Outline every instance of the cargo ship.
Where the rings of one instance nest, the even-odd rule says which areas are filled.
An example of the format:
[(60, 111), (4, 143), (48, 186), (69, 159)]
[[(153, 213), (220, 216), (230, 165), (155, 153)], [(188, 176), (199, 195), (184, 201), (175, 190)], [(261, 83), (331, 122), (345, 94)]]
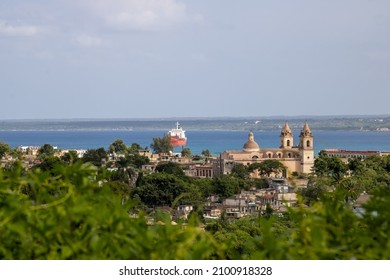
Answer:
[(181, 127), (178, 121), (176, 124), (176, 128), (174, 128), (168, 132), (168, 134), (170, 137), (171, 143), (173, 147), (176, 147), (185, 146), (187, 142), (187, 139), (185, 135), (185, 132)]

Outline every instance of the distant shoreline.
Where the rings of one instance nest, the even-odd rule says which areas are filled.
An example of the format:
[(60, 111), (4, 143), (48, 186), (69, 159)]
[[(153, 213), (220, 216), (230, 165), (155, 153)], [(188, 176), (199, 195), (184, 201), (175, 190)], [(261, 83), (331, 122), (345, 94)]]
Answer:
[(219, 131), (269, 131), (280, 130), (287, 120), (291, 129), (296, 130), (300, 130), (305, 122), (308, 122), (312, 130), (359, 131), (365, 131), (390, 132), (390, 116), (385, 116), (379, 115), (377, 116), (328, 116), (286, 117), (280, 116), (276, 117), (218, 118), (183, 118), (137, 119), (76, 119), (42, 120), (0, 120), (0, 131), (116, 131), (167, 131), (173, 128), (178, 120), (185, 131), (208, 131), (212, 130)]

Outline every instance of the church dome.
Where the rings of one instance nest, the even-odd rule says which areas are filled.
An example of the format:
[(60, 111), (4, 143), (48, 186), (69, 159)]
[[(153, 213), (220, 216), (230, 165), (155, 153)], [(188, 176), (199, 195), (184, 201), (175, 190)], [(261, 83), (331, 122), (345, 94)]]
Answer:
[(260, 150), (259, 146), (254, 140), (254, 136), (253, 132), (250, 132), (248, 136), (248, 141), (244, 144), (243, 148), (244, 152), (256, 152)]

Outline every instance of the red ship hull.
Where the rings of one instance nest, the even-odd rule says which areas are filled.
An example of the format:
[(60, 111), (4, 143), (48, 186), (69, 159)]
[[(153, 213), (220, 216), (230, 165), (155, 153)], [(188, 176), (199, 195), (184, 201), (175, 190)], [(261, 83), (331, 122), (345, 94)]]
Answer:
[(180, 138), (172, 137), (171, 138), (171, 143), (173, 147), (185, 146), (187, 141), (188, 140)]

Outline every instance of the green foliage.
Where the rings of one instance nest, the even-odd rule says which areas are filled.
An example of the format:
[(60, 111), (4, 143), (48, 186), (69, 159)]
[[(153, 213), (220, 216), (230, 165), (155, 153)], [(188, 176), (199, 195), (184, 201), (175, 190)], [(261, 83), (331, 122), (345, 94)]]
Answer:
[(177, 177), (173, 175), (165, 173), (155, 173), (144, 177), (137, 182), (137, 186), (134, 191), (133, 194), (138, 196), (141, 200), (144, 203), (150, 207), (159, 206), (171, 206), (175, 199), (184, 193), (187, 193), (189, 190), (188, 185), (184, 181)]
[(178, 177), (184, 178), (184, 173), (180, 165), (176, 163), (172, 162), (166, 162), (168, 163), (164, 163), (157, 165), (155, 171), (169, 174), (174, 175)]
[(117, 139), (111, 144), (110, 144), (109, 148), (109, 152), (114, 153), (125, 153), (127, 151), (127, 147), (124, 143), (122, 139)]
[(276, 175), (280, 174), (285, 168), (285, 167), (281, 162), (277, 160), (269, 159), (270, 160), (265, 160), (259, 163), (254, 163), (249, 166), (249, 171), (252, 172), (255, 170), (259, 170), (260, 175), (270, 177), (273, 173)]
[(201, 155), (205, 157), (211, 157), (212, 156), (210, 151), (208, 150), (210, 149), (204, 149), (203, 151), (202, 149)]
[(145, 156), (142, 156), (137, 153), (135, 154), (129, 154), (124, 157), (121, 157), (116, 160), (115, 165), (121, 167), (126, 167), (131, 166), (140, 169), (142, 166), (150, 163), (150, 159)]
[(214, 194), (213, 179), (209, 178), (193, 178), (190, 180), (191, 184), (191, 188), (195, 190), (200, 194), (198, 195), (204, 199), (208, 197), (213, 194)]
[(98, 167), (103, 165), (102, 164), (106, 161), (107, 155), (107, 153), (103, 147), (101, 147), (97, 149), (91, 149), (87, 150), (83, 156), (82, 160), (85, 162), (89, 162)]
[(334, 189), (333, 179), (328, 177), (320, 177), (314, 176), (312, 177), (311, 177), (306, 188), (301, 189), (296, 192), (302, 196), (302, 200), (303, 204), (310, 206), (315, 202), (320, 201), (323, 194), (328, 192)]
[(33, 167), (33, 169), (40, 169), (43, 171), (47, 171), (51, 173), (49, 174), (55, 175), (55, 167), (58, 165), (62, 164), (61, 160), (57, 157), (53, 156), (46, 156), (42, 158), (41, 163), (38, 164)]
[(258, 179), (254, 179), (253, 181), (253, 185), (258, 189), (267, 188), (269, 187), (269, 185), (266, 179), (262, 178)]
[(224, 176), (214, 178), (212, 183), (214, 190), (215, 194), (219, 195), (221, 200), (222, 199), (227, 198), (234, 195), (235, 194), (239, 193), (240, 189), (239, 183), (239, 179), (232, 176), (226, 175), (222, 175)]
[(348, 168), (347, 164), (344, 163), (340, 158), (334, 157), (328, 157), (326, 154), (322, 153), (319, 157), (315, 159), (314, 166), (314, 171), (317, 175), (322, 176), (327, 176), (333, 178), (336, 182), (339, 181), (346, 175)]
[(158, 137), (157, 138), (153, 138), (153, 143), (150, 145), (152, 149), (153, 149), (155, 153), (168, 153), (173, 150), (173, 147), (170, 140), (170, 136), (166, 134), (162, 138)]
[[(127, 153), (133, 155), (139, 155), (139, 151), (143, 149), (142, 148), (138, 143), (132, 143), (131, 146), (127, 146)], [(145, 146), (145, 150), (148, 150), (147, 146), (146, 148)]]
[(134, 203), (129, 200), (124, 202), (121, 196), (116, 195), (107, 185), (101, 186), (93, 179), (96, 173), (96, 168), (88, 164), (77, 163), (67, 167), (60, 167), (57, 171), (58, 177), (52, 177), (49, 173), (38, 170), (32, 171), (24, 176), (20, 165), (10, 173), (6, 174), (0, 170), (0, 232), (2, 241), (0, 245), (0, 259), (108, 259), (198, 259), (223, 258), (223, 249), (207, 234), (194, 227), (190, 226), (184, 231), (178, 226), (147, 226), (144, 218), (130, 218), (128, 214), (129, 210), (134, 208)]
[(181, 154), (183, 157), (191, 157), (192, 154), (190, 149), (188, 148), (183, 148)]
[(79, 160), (79, 158), (76, 150), (71, 150), (62, 155), (60, 159), (64, 162), (68, 164), (72, 164)]
[[(229, 220), (225, 217), (206, 226), (206, 232), (196, 226), (204, 222), (201, 216), (203, 199), (211, 194), (218, 194), (222, 197), (228, 197), (240, 191), (240, 179), (232, 176), (224, 176), (214, 179), (185, 179), (173, 174), (162, 172), (138, 177), (136, 189), (132, 190), (128, 184), (100, 173), (97, 167), (81, 161), (68, 165), (61, 161), (49, 165), (53, 157), (45, 157), (46, 165), (26, 171), (19, 161), (0, 170), (0, 259), (156, 259), (368, 259), (381, 259), (386, 260), (390, 258), (390, 195), (389, 158), (370, 157), (358, 164), (351, 177), (344, 175), (334, 179), (333, 171), (312, 177), (308, 188), (302, 191), (297, 208), (290, 208), (287, 213), (276, 213), (268, 209), (267, 215), (247, 217), (237, 220)], [(145, 214), (138, 211), (142, 207), (137, 203), (143, 203), (151, 207), (162, 205), (172, 206), (182, 203), (195, 203), (194, 211), (190, 215), (189, 224), (184, 231), (180, 224), (175, 226), (169, 224), (169, 215), (157, 214), (156, 218), (166, 221), (165, 225), (147, 225)], [(355, 214), (350, 204), (362, 190), (369, 191), (371, 198), (364, 207), (364, 215)], [(128, 168), (125, 160), (118, 170)], [(139, 218), (131, 218), (130, 214), (137, 213)]]
[(242, 164), (235, 164), (232, 169), (231, 172), (232, 175), (236, 177), (244, 180), (249, 178), (249, 173), (250, 173), (247, 167)]
[(0, 143), (0, 159), (7, 154), (11, 152), (12, 149), (11, 148), (7, 143), (1, 142)]
[(110, 181), (116, 181), (121, 182), (127, 184), (128, 188), (132, 188), (135, 187), (135, 184), (138, 178), (138, 171), (134, 168), (132, 166), (128, 166), (126, 167), (121, 167), (116, 170), (111, 172), (109, 177)]
[(45, 144), (39, 148), (38, 153), (38, 157), (40, 158), (51, 157), (53, 156), (55, 152), (54, 147), (49, 144)]

